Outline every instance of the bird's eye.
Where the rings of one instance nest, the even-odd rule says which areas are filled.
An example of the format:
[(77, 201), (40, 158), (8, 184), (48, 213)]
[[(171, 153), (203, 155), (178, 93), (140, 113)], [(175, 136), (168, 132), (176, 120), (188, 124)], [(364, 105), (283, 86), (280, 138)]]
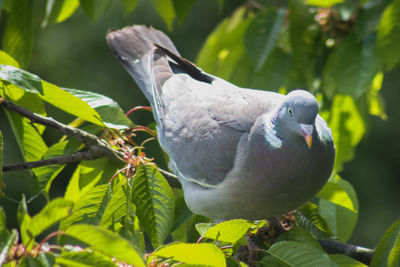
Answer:
[(292, 116), (293, 116), (293, 112), (291, 108), (289, 108), (288, 111), (289, 115)]

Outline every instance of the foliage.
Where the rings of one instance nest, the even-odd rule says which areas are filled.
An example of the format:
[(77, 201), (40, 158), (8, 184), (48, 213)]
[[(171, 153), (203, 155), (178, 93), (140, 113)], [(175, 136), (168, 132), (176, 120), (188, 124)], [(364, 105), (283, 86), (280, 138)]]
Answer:
[[(38, 76), (25, 70), (29, 64), (33, 40), (33, 12), (32, 1), (2, 1), (2, 10), (8, 14), (4, 29), (0, 54), (0, 101), (7, 100), (46, 118), (48, 104), (76, 117), (69, 125), (98, 136), (121, 160), (106, 158), (79, 161), (62, 198), (50, 199), (49, 192), (54, 179), (66, 165), (55, 164), (32, 169), (37, 187), (31, 196), (44, 195), (48, 202), (37, 215), (31, 216), (24, 195), (18, 209), (19, 230), (6, 228), (4, 209), (0, 208), (0, 266), (166, 266), (170, 264), (224, 266), (247, 266), (244, 262), (268, 266), (365, 266), (359, 262), (344, 255), (328, 255), (319, 244), (318, 239), (337, 239), (345, 243), (349, 240), (357, 222), (359, 206), (356, 194), (351, 184), (338, 175), (344, 163), (354, 158), (354, 149), (366, 133), (370, 115), (387, 118), (380, 93), (384, 72), (400, 63), (400, 0), (339, 1), (290, 0), (287, 5), (277, 6), (253, 2), (239, 6), (230, 17), (224, 19), (208, 37), (199, 54), (197, 64), (205, 70), (241, 86), (286, 92), (296, 88), (306, 88), (316, 95), (321, 104), (321, 114), (332, 128), (337, 152), (334, 173), (313, 203), (307, 203), (295, 212), (296, 222), (291, 221), (288, 231), (276, 238), (268, 238), (263, 241), (255, 258), (251, 249), (243, 254), (243, 246), (249, 246), (249, 240), (266, 226), (264, 222), (250, 222), (238, 219), (217, 224), (211, 224), (189, 212), (184, 202), (181, 190), (171, 187), (152, 158), (148, 158), (144, 152), (145, 141), (138, 145), (137, 132), (142, 131), (149, 134), (148, 138), (155, 138), (154, 126), (137, 126), (127, 117), (114, 100), (99, 94), (83, 90), (62, 88), (43, 80)], [(26, 161), (37, 161), (86, 151), (83, 144), (65, 136), (53, 144), (48, 144), (43, 138), (46, 127), (5, 109), (6, 114), (21, 151)], [(97, 21), (110, 5), (111, 0), (48, 0), (42, 25), (64, 22), (80, 7), (92, 20)], [(387, 230), (378, 245), (371, 266), (398, 266), (400, 246), (399, 220)], [(152, 0), (154, 6), (171, 31), (175, 18), (182, 24), (196, 1)], [(122, 4), (127, 14), (135, 9), (138, 0), (123, 0)], [(0, 131), (0, 181), (2, 185), (3, 142)], [(7, 196), (7, 188), (1, 187), (0, 196)]]

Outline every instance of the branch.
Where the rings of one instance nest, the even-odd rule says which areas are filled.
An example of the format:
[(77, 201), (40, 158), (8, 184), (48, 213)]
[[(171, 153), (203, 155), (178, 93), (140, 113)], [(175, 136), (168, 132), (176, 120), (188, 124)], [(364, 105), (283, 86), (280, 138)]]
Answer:
[(343, 254), (355, 259), (369, 266), (371, 262), (374, 252), (374, 250), (362, 247), (349, 244), (342, 243), (332, 240), (319, 240), (319, 242), (324, 249), (324, 250), (330, 254)]
[(84, 160), (91, 160), (103, 157), (107, 157), (116, 160), (120, 160), (117, 154), (119, 153), (100, 140), (94, 135), (86, 132), (80, 129), (71, 127), (57, 121), (52, 118), (45, 117), (30, 111), (1, 98), (0, 99), (0, 106), (17, 113), (29, 119), (35, 123), (41, 124), (54, 129), (69, 137), (73, 138), (87, 146), (88, 150), (81, 152), (77, 152), (70, 155), (57, 157), (49, 159), (24, 163), (9, 165), (3, 167), (3, 171), (11, 171), (24, 169), (28, 169), (55, 164), (64, 164)]

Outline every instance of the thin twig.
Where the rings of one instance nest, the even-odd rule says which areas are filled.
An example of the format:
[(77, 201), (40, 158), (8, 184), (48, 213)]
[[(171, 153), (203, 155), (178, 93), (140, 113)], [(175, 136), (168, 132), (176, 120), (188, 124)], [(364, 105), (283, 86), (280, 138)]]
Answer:
[(341, 243), (337, 241), (328, 239), (330, 240), (319, 240), (319, 242), (324, 249), (326, 251), (330, 254), (343, 254), (355, 259), (367, 265), (370, 265), (374, 252), (375, 251), (371, 249), (358, 246), (349, 244)]

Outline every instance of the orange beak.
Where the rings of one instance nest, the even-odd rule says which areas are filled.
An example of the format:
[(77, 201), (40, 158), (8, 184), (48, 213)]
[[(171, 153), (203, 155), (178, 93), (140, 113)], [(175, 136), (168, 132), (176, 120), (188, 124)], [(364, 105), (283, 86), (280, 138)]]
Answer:
[(300, 123), (300, 127), (302, 131), (302, 134), (309, 149), (311, 149), (312, 144), (312, 140), (313, 126), (309, 124), (304, 124)]

